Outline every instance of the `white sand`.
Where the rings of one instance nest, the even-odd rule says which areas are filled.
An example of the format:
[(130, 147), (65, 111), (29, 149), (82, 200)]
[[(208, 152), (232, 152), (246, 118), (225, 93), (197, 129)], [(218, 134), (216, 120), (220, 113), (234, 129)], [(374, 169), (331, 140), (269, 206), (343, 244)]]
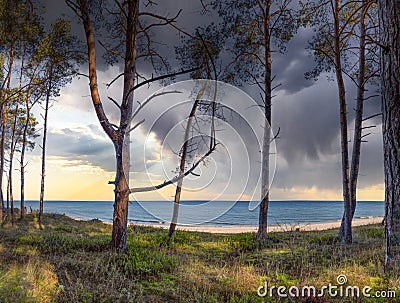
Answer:
[[(241, 226), (202, 226), (199, 225), (195, 226), (177, 226), (177, 230), (181, 230), (201, 232), (205, 232), (219, 234), (233, 234), (242, 233), (257, 232), (257, 226), (239, 225)], [(335, 222), (322, 223), (312, 224), (304, 224), (282, 225), (277, 225), (269, 226), (268, 230), (271, 232), (297, 231), (306, 231), (325, 230), (332, 229), (340, 227), (340, 220)], [(373, 224), (380, 224), (384, 218), (381, 217), (376, 217), (372, 218), (358, 219), (353, 219), (353, 223), (352, 226), (359, 226)], [(145, 226), (157, 227), (166, 229), (169, 228), (169, 224), (158, 224), (156, 225), (147, 225)]]

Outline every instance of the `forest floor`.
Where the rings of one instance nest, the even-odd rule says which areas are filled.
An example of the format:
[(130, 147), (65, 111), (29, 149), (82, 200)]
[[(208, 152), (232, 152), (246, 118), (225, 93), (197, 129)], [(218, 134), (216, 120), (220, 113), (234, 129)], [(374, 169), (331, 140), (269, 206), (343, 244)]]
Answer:
[[(172, 302), (319, 302), (400, 302), (400, 271), (384, 269), (384, 231), (381, 225), (362, 226), (354, 228), (354, 243), (346, 247), (336, 240), (337, 230), (313, 231), (291, 231), (270, 233), (267, 241), (261, 245), (256, 239), (254, 233), (240, 234), (213, 234), (197, 232), (180, 231), (170, 240), (165, 230), (143, 226), (129, 227), (127, 242), (128, 254), (118, 255), (110, 249), (111, 226), (98, 221), (78, 221), (62, 215), (45, 214), (41, 229), (34, 214), (28, 214), (24, 221), (18, 221), (14, 227), (7, 223), (0, 229), (0, 303), (48, 302)], [(324, 290), (323, 297), (307, 297), (308, 291), (304, 286), (316, 287), (317, 294)], [(267, 283), (269, 288), (266, 297), (260, 297), (256, 290)], [(290, 288), (290, 294), (295, 294), (299, 288), (299, 296), (284, 297)], [(278, 295), (278, 286), (284, 286), (279, 291), (284, 295)], [(363, 290), (372, 297), (363, 297)], [(261, 287), (258, 292), (263, 293), (266, 289)], [(360, 290), (359, 298), (355, 286)], [(377, 298), (394, 296), (398, 298)], [(300, 296), (305, 289), (305, 297)]]

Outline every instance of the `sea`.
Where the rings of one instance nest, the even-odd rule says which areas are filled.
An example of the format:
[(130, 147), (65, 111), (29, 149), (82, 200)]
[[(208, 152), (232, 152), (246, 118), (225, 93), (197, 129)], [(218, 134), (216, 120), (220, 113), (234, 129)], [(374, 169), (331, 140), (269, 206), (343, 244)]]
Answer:
[[(180, 201), (178, 223), (184, 225), (232, 226), (255, 226), (258, 222), (259, 207), (253, 207), (257, 204), (242, 201)], [(298, 225), (340, 221), (343, 213), (343, 201), (295, 201), (273, 201), (269, 202), (268, 223), (272, 225)], [(109, 201), (44, 201), (44, 212), (62, 214), (78, 219), (90, 220), (97, 219), (106, 222), (112, 222), (113, 208), (113, 202)], [(139, 202), (135, 201), (129, 204), (128, 221), (133, 224), (146, 224), (151, 225), (168, 224), (171, 219), (173, 210), (173, 203), (165, 201), (149, 201)], [(380, 201), (359, 201), (356, 207), (355, 218), (365, 218), (382, 217), (384, 213), (384, 203)], [(39, 201), (26, 201), (27, 211), (39, 209)]]

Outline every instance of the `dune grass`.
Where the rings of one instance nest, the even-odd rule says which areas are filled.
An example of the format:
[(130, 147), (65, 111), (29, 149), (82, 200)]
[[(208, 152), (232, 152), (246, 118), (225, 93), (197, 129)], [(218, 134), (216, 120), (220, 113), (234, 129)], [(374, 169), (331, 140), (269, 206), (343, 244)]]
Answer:
[(0, 303), (45, 302), (233, 302), (398, 302), (399, 298), (357, 298), (353, 297), (281, 298), (275, 293), (273, 297), (259, 297), (256, 289), (266, 281), (271, 285), (290, 287), (312, 285), (318, 288), (330, 284), (337, 285), (336, 277), (340, 274), (346, 275), (349, 285), (370, 286), (372, 295), (376, 290), (400, 290), (400, 280), (398, 271), (384, 271), (384, 235), (382, 225), (373, 225), (354, 228), (354, 245), (344, 246), (336, 241), (337, 230), (310, 232), (290, 231), (282, 233), (271, 233), (267, 242), (261, 246), (256, 240), (254, 234), (217, 235), (213, 234), (178, 231), (173, 239), (169, 240), (166, 230), (130, 225), (127, 243), (129, 251), (124, 255), (117, 255), (110, 249), (111, 226), (97, 221), (77, 221), (62, 215), (45, 214), (42, 228), (38, 227), (36, 214), (28, 214), (24, 222), (18, 222), (15, 228), (6, 223), (0, 230)]

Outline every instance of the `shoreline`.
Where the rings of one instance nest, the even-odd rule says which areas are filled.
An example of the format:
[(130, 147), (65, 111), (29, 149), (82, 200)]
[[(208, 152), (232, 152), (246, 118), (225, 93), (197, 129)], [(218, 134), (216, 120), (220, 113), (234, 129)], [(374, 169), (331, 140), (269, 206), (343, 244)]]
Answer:
[[(241, 225), (237, 226), (204, 226), (199, 225), (195, 226), (183, 225), (177, 225), (177, 230), (199, 232), (211, 233), (216, 234), (230, 234), (249, 233), (253, 233), (257, 232), (258, 226)], [(337, 221), (333, 222), (318, 223), (308, 224), (297, 224), (275, 225), (268, 226), (268, 232), (277, 232), (300, 231), (317, 231), (324, 230), (335, 229), (340, 227), (341, 221)], [(359, 218), (353, 219), (352, 224), (353, 227), (360, 226), (375, 224), (381, 224), (384, 217), (374, 217), (372, 218)], [(169, 229), (169, 223), (163, 224), (136, 224), (131, 223), (128, 225), (151, 227), (156, 228)]]

